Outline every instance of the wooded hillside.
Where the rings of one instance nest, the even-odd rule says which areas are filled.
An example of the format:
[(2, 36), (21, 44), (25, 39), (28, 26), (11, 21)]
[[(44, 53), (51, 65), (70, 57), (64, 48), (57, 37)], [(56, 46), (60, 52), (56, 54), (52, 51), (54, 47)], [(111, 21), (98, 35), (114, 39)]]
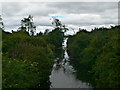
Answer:
[(92, 32), (88, 32), (85, 30), (83, 30), (79, 32), (75, 35), (74, 36), (70, 36), (68, 40), (68, 49), (69, 55), (71, 59), (71, 62), (74, 67), (77, 71), (76, 76), (81, 80), (89, 82), (94, 86), (92, 87), (101, 88), (116, 88), (120, 87), (120, 71), (119, 73), (120, 65), (120, 30), (120, 26), (116, 26), (114, 27), (109, 28), (111, 29), (105, 28), (95, 28)]

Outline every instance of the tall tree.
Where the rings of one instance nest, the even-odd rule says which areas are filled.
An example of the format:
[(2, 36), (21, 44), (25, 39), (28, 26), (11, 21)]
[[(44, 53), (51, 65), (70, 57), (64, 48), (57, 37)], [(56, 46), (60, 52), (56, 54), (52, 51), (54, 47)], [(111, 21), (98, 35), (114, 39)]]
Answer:
[(52, 25), (56, 26), (54, 27), (57, 28), (62, 26), (62, 25), (60, 20), (56, 18), (53, 18)]
[(0, 14), (0, 29), (4, 30), (4, 27), (3, 20)]
[(68, 29), (69, 30), (70, 29), (66, 28), (66, 26), (62, 24), (60, 20), (58, 18), (54, 17), (53, 18), (52, 25), (56, 28), (60, 28), (58, 29), (63, 30), (61, 31), (65, 33)]
[(33, 16), (29, 15), (28, 18), (25, 18), (21, 20), (21, 25), (20, 29), (23, 30), (24, 30), (30, 33), (30, 35), (34, 35), (36, 31), (36, 26), (34, 24), (33, 20)]

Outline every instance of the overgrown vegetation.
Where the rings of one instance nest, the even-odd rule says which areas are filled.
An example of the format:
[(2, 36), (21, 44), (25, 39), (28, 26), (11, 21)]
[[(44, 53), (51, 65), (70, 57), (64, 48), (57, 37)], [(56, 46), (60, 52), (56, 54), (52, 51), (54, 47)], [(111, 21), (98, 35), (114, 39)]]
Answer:
[[(29, 17), (22, 20), (21, 21), (21, 28), (20, 26), (17, 32), (12, 31), (12, 33), (5, 32), (4, 30), (4, 26), (0, 27), (0, 31), (2, 31), (2, 41), (0, 38), (0, 43), (2, 43), (2, 50), (0, 50), (0, 54), (2, 54), (2, 87), (5, 88), (49, 88), (50, 86), (49, 76), (51, 73), (53, 63), (55, 58), (63, 58), (62, 42), (63, 42), (64, 35), (63, 31), (63, 29), (65, 33), (67, 29), (64, 24), (63, 26), (61, 23), (58, 19), (53, 19), (53, 20), (52, 24), (56, 27), (55, 28), (52, 32), (48, 33), (49, 29), (46, 30), (44, 34), (40, 33), (35, 36), (36, 28), (33, 21), (33, 18), (30, 14)], [(79, 31), (76, 35), (72, 36), (67, 36), (69, 37), (68, 42), (68, 53), (70, 57), (71, 61), (71, 63), (77, 71), (76, 74), (77, 78), (83, 81), (85, 81), (91, 83), (93, 87), (98, 88), (119, 88), (120, 86), (120, 74), (119, 70), (120, 64), (120, 49), (119, 43), (120, 41), (119, 37), (120, 33), (119, 32), (120, 26), (117, 26), (113, 27), (109, 28), (111, 29), (105, 28), (96, 28), (90, 32), (88, 32), (85, 30)]]
[(62, 46), (63, 34), (59, 28), (57, 28), (51, 32), (47, 35), (30, 36), (28, 32), (24, 30), (21, 30), (17, 32), (9, 33), (6, 32), (2, 30), (2, 52), (3, 62), (2, 66), (3, 74), (2, 72), (3, 79), (2, 84), (3, 82), (3, 88), (49, 88), (50, 84), (49, 80), (49, 76), (51, 73), (53, 62), (55, 58), (55, 56), (60, 55), (61, 55), (62, 51)]
[(92, 32), (88, 32), (85, 30), (83, 30), (79, 32), (75, 35), (74, 36), (70, 36), (68, 40), (68, 50), (71, 60), (71, 62), (74, 67), (77, 71), (76, 76), (81, 80), (89, 82), (96, 88), (119, 88), (120, 86), (120, 74), (119, 70), (120, 66), (120, 49), (120, 43), (119, 45), (120, 40), (119, 35), (120, 37), (120, 31), (119, 33), (120, 26), (116, 26), (114, 27), (109, 28), (111, 29), (103, 28), (95, 28)]

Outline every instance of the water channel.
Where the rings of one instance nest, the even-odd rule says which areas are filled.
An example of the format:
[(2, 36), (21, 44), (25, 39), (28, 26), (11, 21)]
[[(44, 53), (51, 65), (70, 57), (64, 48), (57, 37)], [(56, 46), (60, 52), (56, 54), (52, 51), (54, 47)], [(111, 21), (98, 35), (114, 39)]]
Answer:
[(92, 90), (92, 87), (89, 83), (83, 82), (79, 80), (75, 77), (75, 72), (76, 72), (72, 66), (70, 65), (70, 61), (67, 51), (67, 42), (68, 38), (64, 38), (63, 42), (62, 46), (63, 45), (64, 54), (64, 58), (60, 61), (59, 62), (59, 58), (56, 59), (54, 64), (53, 67), (50, 77), (51, 87), (49, 88), (90, 88), (88, 89)]

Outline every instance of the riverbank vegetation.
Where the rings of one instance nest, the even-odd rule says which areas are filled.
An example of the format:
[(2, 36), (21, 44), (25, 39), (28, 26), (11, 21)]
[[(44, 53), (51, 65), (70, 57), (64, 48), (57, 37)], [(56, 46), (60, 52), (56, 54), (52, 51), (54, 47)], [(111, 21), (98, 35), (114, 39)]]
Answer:
[[(33, 18), (30, 14), (28, 17), (21, 20), (21, 25), (18, 29), (18, 31), (12, 31), (12, 33), (9, 33), (4, 31), (4, 27), (0, 29), (2, 32), (2, 41), (0, 38), (0, 43), (2, 43), (2, 55), (2, 85), (3, 89), (6, 88), (49, 88), (50, 86), (49, 76), (50, 76), (52, 68), (55, 58), (59, 58), (59, 60), (63, 58), (63, 53), (62, 44), (64, 37), (64, 32), (69, 29), (66, 28), (64, 24), (63, 26), (59, 20), (60, 19), (53, 19), (52, 25), (53, 23), (55, 27), (51, 32), (47, 32), (50, 30), (48, 29), (43, 33), (39, 33), (35, 35), (36, 27), (33, 22)], [(120, 31), (119, 33), (120, 26), (114, 26), (116, 27), (106, 28), (96, 28), (89, 32), (85, 30), (83, 30), (79, 31), (76, 35), (71, 36), (66, 36), (67, 38), (68, 37), (68, 43), (67, 41), (68, 47), (68, 53), (70, 57), (71, 61), (71, 63), (76, 70), (76, 74), (77, 78), (83, 81), (91, 83), (93, 87), (98, 88), (119, 88), (120, 86), (120, 74), (119, 70), (120, 64), (120, 53), (119, 51), (120, 47), (119, 43), (120, 41), (119, 37), (120, 35)]]
[(55, 28), (54, 30), (46, 35), (39, 34), (36, 36), (29, 35), (29, 34), (27, 31), (23, 30), (22, 29), (16, 32), (9, 33), (2, 30), (2, 70), (2, 79), (3, 77), (2, 83), (2, 87), (5, 88), (49, 88), (50, 85), (49, 76), (51, 73), (53, 62), (56, 57), (60, 56), (62, 52), (62, 48), (63, 34), (60, 29), (61, 28)]
[(93, 87), (98, 88), (119, 88), (120, 86), (120, 74), (119, 70), (120, 66), (120, 45), (120, 30), (120, 26), (114, 26), (116, 27), (106, 28), (96, 28), (91, 31), (92, 32), (88, 32), (85, 30), (79, 31), (76, 35), (72, 36), (69, 37), (68, 42), (68, 52), (71, 59), (71, 63), (77, 71), (76, 74), (77, 78), (78, 78), (81, 80), (86, 81), (92, 84)]

